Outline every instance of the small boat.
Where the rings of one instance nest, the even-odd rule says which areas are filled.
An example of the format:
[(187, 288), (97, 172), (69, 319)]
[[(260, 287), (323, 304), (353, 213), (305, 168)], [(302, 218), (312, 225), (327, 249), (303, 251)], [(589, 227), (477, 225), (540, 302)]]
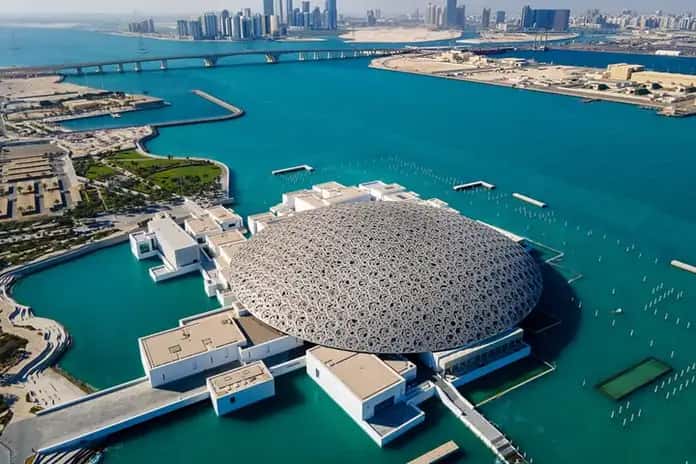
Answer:
[(112, 118), (120, 118), (121, 116), (121, 114), (117, 113), (112, 113), (110, 114)]

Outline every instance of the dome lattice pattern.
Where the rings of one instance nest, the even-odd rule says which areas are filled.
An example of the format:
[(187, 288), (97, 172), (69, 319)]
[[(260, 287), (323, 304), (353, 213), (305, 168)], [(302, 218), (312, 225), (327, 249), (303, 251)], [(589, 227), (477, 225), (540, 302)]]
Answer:
[(378, 353), (412, 353), (450, 349), (487, 338), (517, 325), (538, 303), (542, 289), (541, 272), (536, 262), (523, 248), (497, 232), (459, 214), (427, 205), (405, 202), (371, 202), (334, 206), (304, 212), (267, 227), (235, 252), (230, 271), (231, 289), (242, 304), (257, 318), (283, 332), (313, 343), (347, 350)]

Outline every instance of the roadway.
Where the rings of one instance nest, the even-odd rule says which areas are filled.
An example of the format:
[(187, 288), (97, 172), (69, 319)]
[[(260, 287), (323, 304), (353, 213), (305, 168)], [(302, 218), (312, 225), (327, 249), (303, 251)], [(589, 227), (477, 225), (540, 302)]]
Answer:
[(380, 56), (412, 52), (412, 50), (389, 48), (376, 48), (295, 49), (287, 50), (282, 49), (270, 50), (250, 50), (216, 53), (181, 54), (177, 55), (145, 56), (125, 59), (39, 65), (23, 67), (0, 68), (0, 75), (47, 73), (54, 73), (69, 70), (74, 70), (81, 73), (84, 68), (96, 68), (100, 72), (104, 66), (116, 66), (119, 71), (123, 71), (123, 65), (130, 64), (135, 64), (135, 71), (141, 70), (142, 63), (161, 62), (161, 69), (166, 69), (170, 61), (202, 59), (207, 67), (215, 66), (218, 60), (228, 57), (245, 56), (265, 56), (268, 63), (275, 63), (281, 55), (297, 55), (298, 57), (325, 54), (330, 59), (337, 59), (355, 57)]

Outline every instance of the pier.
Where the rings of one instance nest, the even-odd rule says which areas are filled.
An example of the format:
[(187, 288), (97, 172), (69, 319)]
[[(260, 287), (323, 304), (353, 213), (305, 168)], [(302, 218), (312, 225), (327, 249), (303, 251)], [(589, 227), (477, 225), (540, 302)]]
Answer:
[(156, 129), (179, 126), (223, 121), (238, 118), (245, 115), (245, 111), (244, 110), (201, 90), (195, 89), (192, 93), (228, 111), (228, 113), (223, 115), (189, 119), (170, 121), (153, 124), (151, 126)]
[(216, 67), (221, 59), (232, 57), (249, 56), (262, 56), (267, 64), (277, 64), (282, 56), (288, 56), (296, 61), (335, 60), (352, 58), (379, 57), (409, 53), (413, 51), (408, 49), (384, 48), (341, 48), (339, 49), (269, 50), (249, 50), (219, 53), (188, 54), (164, 56), (140, 57), (128, 59), (60, 64), (51, 64), (23, 67), (10, 67), (0, 68), (0, 76), (7, 77), (71, 72), (80, 75), (85, 74), (87, 69), (91, 69), (100, 74), (106, 72), (110, 69), (119, 73), (130, 71), (135, 72), (142, 72), (144, 63), (151, 63), (156, 66), (151, 69), (165, 72), (171, 68), (171, 63), (175, 61), (184, 61), (199, 60), (205, 68), (211, 68)]
[(541, 201), (519, 193), (513, 193), (512, 196), (517, 199), (530, 204), (537, 207), (542, 208), (546, 208), (547, 204)]
[(309, 165), (305, 164), (303, 165), (299, 165), (281, 169), (273, 170), (271, 175), (278, 175), (287, 174), (300, 171), (306, 171), (311, 172), (315, 169)]
[(482, 180), (471, 182), (463, 184), (455, 185), (453, 188), (454, 191), (460, 191), (482, 187), (491, 190), (495, 189), (497, 187), (493, 184), (489, 183)]
[(407, 464), (434, 464), (443, 460), (455, 453), (458, 452), (459, 448), (455, 442), (451, 440), (426, 453), (415, 459), (408, 462)]
[(436, 390), (439, 397), (445, 406), (449, 409), (484, 443), (503, 463), (512, 464), (527, 464), (527, 460), (497, 428), (492, 424), (481, 414), (459, 393), (455, 387), (438, 375), (432, 378), (436, 386)]
[(21, 463), (35, 452), (40, 456), (81, 448), (119, 431), (184, 407), (207, 399), (209, 396), (204, 377), (197, 376), (198, 382), (179, 383), (166, 389), (153, 389), (145, 377), (105, 390), (95, 393), (41, 412), (35, 417), (11, 423), (0, 437), (0, 461), (12, 464)]
[(691, 265), (678, 260), (672, 260), (670, 264), (674, 267), (691, 273), (696, 274), (696, 266)]

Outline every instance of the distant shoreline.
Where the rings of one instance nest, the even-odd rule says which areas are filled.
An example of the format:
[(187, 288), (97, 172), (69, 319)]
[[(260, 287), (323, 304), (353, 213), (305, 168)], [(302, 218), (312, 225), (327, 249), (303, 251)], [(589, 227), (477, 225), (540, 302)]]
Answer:
[(459, 38), (462, 34), (462, 30), (434, 30), (424, 27), (376, 27), (374, 28), (358, 28), (344, 33), (338, 36), (348, 43), (420, 43), (444, 40), (450, 40)]
[(290, 36), (285, 38), (277, 39), (268, 39), (262, 38), (250, 40), (226, 40), (209, 39), (195, 40), (188, 38), (180, 38), (175, 36), (151, 34), (132, 33), (128, 32), (111, 31), (109, 32), (102, 32), (109, 35), (133, 38), (140, 38), (176, 42), (205, 43), (243, 43), (255, 41), (280, 42), (322, 42), (328, 39), (317, 37), (309, 37), (307, 38)]

